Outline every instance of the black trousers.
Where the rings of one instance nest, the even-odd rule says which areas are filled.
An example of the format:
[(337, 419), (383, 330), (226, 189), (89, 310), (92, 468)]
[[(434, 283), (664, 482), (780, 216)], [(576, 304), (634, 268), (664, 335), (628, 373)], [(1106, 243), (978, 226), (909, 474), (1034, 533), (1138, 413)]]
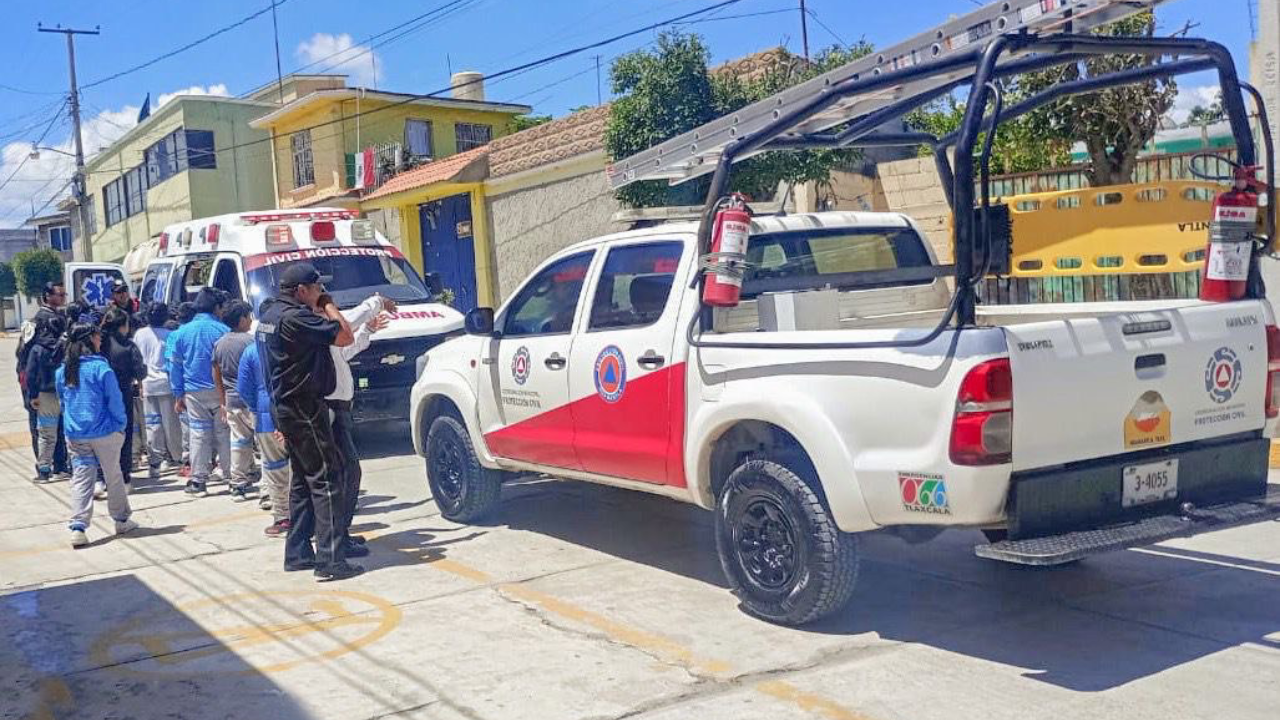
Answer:
[(342, 470), (344, 499), (343, 515), (344, 525), (349, 532), (357, 507), (358, 498), (362, 481), (362, 473), (359, 454), (354, 441), (354, 423), (351, 401), (327, 401), (333, 417), (332, 428)]
[(133, 396), (125, 395), (124, 400), (126, 415), (126, 424), (123, 444), (121, 449), (119, 462), (125, 484), (129, 483), (131, 479), (133, 451), (135, 414), (134, 409), (135, 405)]
[(292, 473), (289, 495), (290, 528), (286, 540), (285, 567), (313, 561), (318, 570), (345, 562), (344, 542), (346, 526), (343, 520), (346, 503), (343, 490), (341, 468), (328, 409), (321, 399), (281, 402), (276, 406), (279, 429), (287, 440)]

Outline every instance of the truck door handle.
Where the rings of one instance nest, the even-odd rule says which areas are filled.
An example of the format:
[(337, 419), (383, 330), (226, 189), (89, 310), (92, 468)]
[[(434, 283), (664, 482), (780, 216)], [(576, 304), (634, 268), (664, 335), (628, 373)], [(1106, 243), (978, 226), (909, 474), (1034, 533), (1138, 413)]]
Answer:
[(648, 369), (652, 369), (660, 367), (665, 364), (665, 357), (658, 355), (652, 350), (648, 350), (645, 354), (638, 358), (638, 364)]
[(549, 369), (556, 370), (563, 369), (568, 361), (557, 353), (553, 353), (552, 355), (545, 359), (544, 363)]
[(1139, 371), (1157, 368), (1165, 365), (1166, 361), (1165, 355), (1161, 353), (1157, 353), (1138, 356), (1135, 360), (1135, 370)]

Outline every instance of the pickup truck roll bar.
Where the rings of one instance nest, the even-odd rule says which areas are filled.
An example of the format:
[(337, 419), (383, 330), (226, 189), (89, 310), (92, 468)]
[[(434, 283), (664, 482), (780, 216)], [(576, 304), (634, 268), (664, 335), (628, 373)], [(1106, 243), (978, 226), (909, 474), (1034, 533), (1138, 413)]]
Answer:
[[(953, 211), (956, 293), (936, 330), (916, 338), (870, 343), (727, 343), (691, 338), (691, 344), (702, 347), (741, 347), (746, 348), (797, 347), (841, 349), (918, 346), (933, 341), (954, 318), (958, 329), (974, 325), (976, 313), (975, 284), (983, 275), (974, 262), (975, 237), (982, 237), (986, 259), (985, 232), (979, 233), (975, 214), (962, 209), (975, 207), (974, 153), (980, 133), (997, 127), (1002, 119), (1019, 116), (1061, 97), (1158, 78), (1216, 69), (1223, 89), (1224, 107), (1235, 136), (1240, 164), (1253, 165), (1255, 152), (1241, 89), (1229, 51), (1221, 44), (1203, 39), (1088, 36), (1066, 34), (1044, 37), (1029, 35), (998, 35), (984, 46), (923, 66), (913, 66), (864, 78), (854, 76), (826, 88), (822, 93), (778, 116), (758, 131), (729, 142), (721, 151), (710, 183), (699, 229), (699, 247), (708, 247), (716, 204), (727, 190), (733, 162), (764, 150), (797, 150), (879, 146), (918, 143), (930, 146)], [(1177, 60), (1064, 83), (1051, 87), (1005, 110), (998, 107), (987, 115), (988, 99), (999, 98), (996, 79), (1076, 62), (1091, 56), (1115, 53), (1137, 54), (1155, 57), (1174, 56)], [(952, 73), (961, 65), (977, 64), (974, 73), (955, 78), (855, 118), (835, 132), (795, 134), (788, 131), (838, 102), (841, 97), (902, 85), (923, 76)], [(940, 139), (926, 133), (874, 133), (877, 128), (968, 83), (971, 92), (960, 129)], [(979, 160), (984, 186), (982, 209), (989, 204), (986, 187), (989, 146)], [(1250, 282), (1250, 297), (1262, 296), (1261, 275), (1252, 263), (1256, 282)], [(1033, 52), (1033, 56), (998, 64), (1003, 54)], [(956, 146), (954, 170), (948, 160), (945, 148)], [(700, 313), (704, 330), (708, 325), (709, 312)]]

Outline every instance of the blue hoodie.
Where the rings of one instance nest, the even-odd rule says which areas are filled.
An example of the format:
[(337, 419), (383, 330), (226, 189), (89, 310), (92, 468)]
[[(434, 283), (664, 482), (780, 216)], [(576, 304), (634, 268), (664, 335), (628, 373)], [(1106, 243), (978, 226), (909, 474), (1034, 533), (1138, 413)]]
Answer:
[(66, 364), (56, 370), (56, 389), (62, 408), (66, 438), (73, 440), (89, 440), (123, 432), (126, 426), (126, 414), (123, 400), (115, 374), (105, 358), (100, 355), (82, 356), (80, 363), (79, 384), (75, 387), (68, 387), (65, 382)]
[(256, 418), (256, 433), (270, 433), (276, 431), (271, 412), (271, 401), (268, 388), (259, 358), (257, 344), (253, 343), (248, 346), (241, 356), (237, 380), (237, 387), (243, 400), (250, 410), (254, 411)]
[(190, 322), (182, 326), (168, 338), (172, 343), (172, 357), (170, 363), (169, 379), (174, 397), (181, 397), (189, 392), (214, 389), (212, 370), (214, 346), (221, 337), (230, 332), (229, 328), (209, 313), (200, 313)]

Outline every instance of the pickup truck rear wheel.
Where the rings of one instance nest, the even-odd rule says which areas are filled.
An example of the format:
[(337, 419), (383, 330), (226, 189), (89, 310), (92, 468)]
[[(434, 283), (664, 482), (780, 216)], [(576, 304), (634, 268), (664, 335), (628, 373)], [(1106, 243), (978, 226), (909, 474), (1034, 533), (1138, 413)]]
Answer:
[(763, 619), (785, 625), (801, 625), (835, 612), (847, 603), (857, 580), (858, 558), (856, 536), (840, 531), (820, 498), (809, 483), (787, 467), (772, 460), (747, 460), (733, 471), (721, 491), (716, 512), (716, 540), (721, 564), (732, 588), (748, 612)]
[(433, 420), (428, 431), (426, 447), (428, 481), (433, 498), (443, 517), (451, 521), (465, 523), (479, 519), (495, 507), (499, 499), (502, 473), (480, 465), (466, 429), (462, 422), (452, 416), (444, 415)]

